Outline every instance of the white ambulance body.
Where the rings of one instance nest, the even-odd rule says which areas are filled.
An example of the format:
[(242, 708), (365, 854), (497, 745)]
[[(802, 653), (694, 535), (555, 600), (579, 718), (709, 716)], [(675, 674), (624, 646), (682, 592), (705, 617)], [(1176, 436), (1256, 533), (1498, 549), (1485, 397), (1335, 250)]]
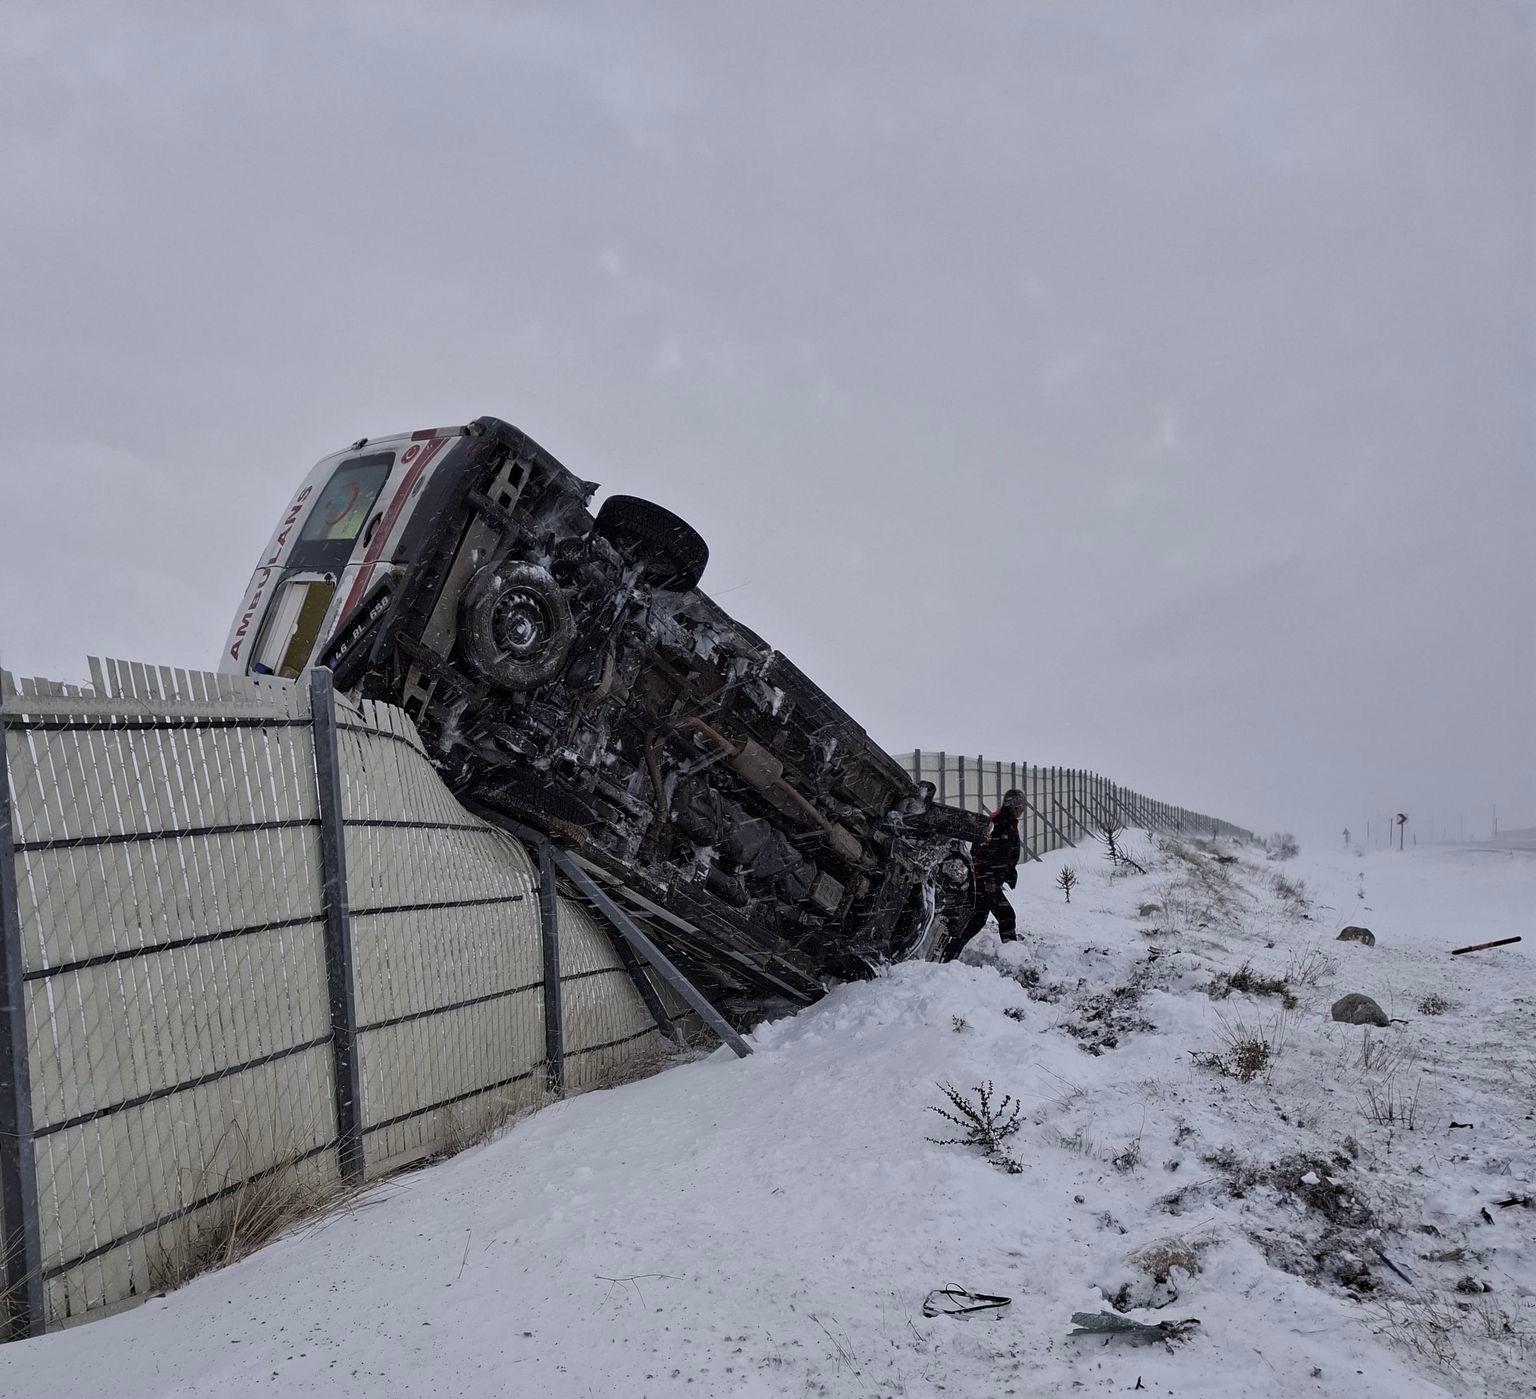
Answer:
[(254, 572), (224, 647), (221, 671), (296, 678), (365, 599), (381, 610), (388, 603), (378, 593), (400, 549), (417, 503), (429, 497), (428, 483), (450, 455), (448, 448), (469, 429), (451, 426), (362, 441), (319, 462), (290, 501)]

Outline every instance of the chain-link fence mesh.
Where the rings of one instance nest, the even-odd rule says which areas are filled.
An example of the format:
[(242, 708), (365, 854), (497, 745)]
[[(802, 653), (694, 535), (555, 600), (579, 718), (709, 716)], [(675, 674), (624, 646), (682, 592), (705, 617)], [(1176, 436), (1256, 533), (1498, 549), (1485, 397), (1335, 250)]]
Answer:
[(301, 690), (107, 666), (89, 693), (33, 681), (4, 696), (41, 1253), (47, 1313), (58, 1320), (170, 1283), (239, 1181), (321, 1156), (334, 1140), (319, 888), (314, 876), (317, 824), (313, 759)]
[[(655, 1016), (616, 950), (610, 926), (576, 888), (557, 893), (547, 927), (537, 863), (515, 838), (467, 813), (440, 782), (409, 719), (392, 707), (335, 700), (328, 687), (93, 662), (90, 687), (0, 677), (9, 832), (0, 831), (16, 886), (4, 890), (0, 1002), (0, 1058), (0, 1241), (11, 1308), (32, 1331), (165, 1286), (230, 1253), (259, 1186), (265, 1209), (284, 1192), (300, 1201), (475, 1138), (559, 1085), (568, 1091), (610, 1082), (657, 1057), (686, 1010), (672, 988), (658, 984)], [(1037, 854), (1075, 838), (1107, 811), (1135, 824), (1241, 834), (1237, 827), (1160, 804), (1084, 773), (916, 751), (905, 766), (948, 802), (986, 811), (1015, 786), (1029, 799), (1024, 837)], [(560, 1004), (559, 1033), (545, 1023), (546, 1006)]]
[[(30, 1086), (19, 1150), (0, 1160), (0, 1189), (11, 1189), (23, 1165), (36, 1175), (34, 1260), (48, 1326), (177, 1281), (226, 1250), (255, 1186), (302, 1196), (340, 1183), (340, 1045), (355, 1056), (361, 1100), (356, 1109), (369, 1176), (421, 1155), (452, 1149), (544, 1096), (547, 1071), (538, 871), (518, 841), (465, 812), (437, 778), (410, 723), (397, 709), (335, 702), (350, 958), (342, 972), (354, 1009), (338, 1022), (336, 946), (328, 937), (314, 718), (307, 686), (93, 662), (90, 688), (0, 677), (16, 894), (5, 935), (13, 940)], [(567, 1088), (585, 1086), (666, 1044), (603, 929), (578, 902), (559, 898)], [(15, 1108), (21, 1086), (0, 1069), (0, 1093)], [(14, 1261), (23, 1239), (0, 1240)]]

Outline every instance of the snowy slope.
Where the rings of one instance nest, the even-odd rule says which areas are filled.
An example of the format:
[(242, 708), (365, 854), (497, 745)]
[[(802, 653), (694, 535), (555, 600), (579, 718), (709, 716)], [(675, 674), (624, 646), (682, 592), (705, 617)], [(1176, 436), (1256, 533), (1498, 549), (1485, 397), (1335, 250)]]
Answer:
[[(1276, 866), (1158, 853), (1149, 874), (1111, 878), (1095, 849), (1024, 868), (1017, 897), (1025, 939), (1007, 950), (985, 933), (967, 955), (984, 965), (908, 965), (756, 1031), (748, 1061), (720, 1052), (639, 1083), (570, 1100), (527, 1119), (499, 1140), (373, 1192), (362, 1206), (139, 1309), (0, 1352), (0, 1394), (154, 1396), (1048, 1395), (1105, 1392), (1219, 1396), (1529, 1394), (1536, 1381), (1536, 1210), (1496, 1202), (1536, 1192), (1536, 986), (1530, 944), (1452, 959), (1450, 946), (1521, 932), (1536, 900), (1536, 859), (1516, 851), (1304, 856), (1283, 869), (1309, 881), (1310, 915), (1270, 884)], [(941, 1080), (966, 1088), (988, 1079), (1024, 1103), (1012, 1175), (965, 1148), (937, 1145)], [(1248, 1083), (1194, 1063), (1195, 1054), (1222, 1048), (1222, 1021), (1270, 1031), (1283, 1007), (1276, 996), (1207, 994), (1215, 976), (1243, 965), (1293, 977), (1279, 1058)], [(1108, 1311), (1110, 1297), (1140, 1320), (1200, 1318), (1193, 1338), (1175, 1347), (1066, 1339), (1073, 1311)], [(949, 1282), (1015, 1299), (1008, 1309), (960, 1319), (921, 1316), (924, 1294)], [(1365, 1035), (1326, 1018), (1333, 998), (1360, 989), (1409, 1022)], [(1390, 1077), (1395, 1094), (1417, 1093), (1413, 1127), (1370, 1120)], [(1338, 927), (1361, 921), (1379, 934), (1375, 949), (1333, 942)], [(1069, 907), (1051, 881), (1061, 862), (1082, 875)], [(1438, 1016), (1417, 1009), (1432, 991), (1451, 1004)], [(1394, 1276), (1378, 1249), (1417, 1282)]]

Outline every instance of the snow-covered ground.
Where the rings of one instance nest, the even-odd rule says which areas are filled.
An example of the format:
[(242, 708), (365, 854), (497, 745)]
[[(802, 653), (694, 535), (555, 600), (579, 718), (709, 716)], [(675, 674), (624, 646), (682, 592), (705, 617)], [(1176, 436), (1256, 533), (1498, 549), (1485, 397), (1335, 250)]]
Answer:
[[(984, 933), (961, 965), (907, 965), (756, 1031), (748, 1061), (720, 1052), (644, 1081), (566, 1101), (525, 1120), (500, 1139), (373, 1191), (361, 1206), (133, 1311), (0, 1351), (0, 1394), (24, 1396), (477, 1396), (1058, 1395), (1101, 1392), (1223, 1396), (1529, 1394), (1536, 1385), (1536, 1209), (1499, 1201), (1536, 1195), (1536, 984), (1531, 943), (1455, 958), (1452, 946), (1525, 932), (1536, 897), (1536, 855), (1452, 849), (1360, 856), (1308, 852), (1282, 866), (1152, 850), (1150, 873), (1111, 878), (1097, 849), (1070, 851), (1020, 871), (1021, 943), (1005, 949)], [(988, 1080), (1023, 1103), (1012, 1172), (942, 1138), (940, 1082), (966, 1090)], [(1073, 1313), (1112, 1310), (1146, 1321), (1200, 1319), (1181, 1344), (1067, 1338)], [(1012, 1297), (1008, 1309), (925, 1319), (924, 1295), (947, 1284)], [(1370, 1031), (1332, 1023), (1328, 1006), (1346, 991), (1365, 991), (1405, 1023)], [(1288, 981), (1293, 1010), (1280, 993), (1209, 995), (1213, 981), (1244, 966)], [(1278, 1039), (1279, 1053), (1245, 1082), (1228, 1039)], [(1333, 941), (1346, 922), (1373, 928), (1375, 948)], [(1069, 907), (1052, 881), (1063, 862), (1081, 874)], [(1306, 880), (1307, 904), (1274, 888), (1275, 872)]]

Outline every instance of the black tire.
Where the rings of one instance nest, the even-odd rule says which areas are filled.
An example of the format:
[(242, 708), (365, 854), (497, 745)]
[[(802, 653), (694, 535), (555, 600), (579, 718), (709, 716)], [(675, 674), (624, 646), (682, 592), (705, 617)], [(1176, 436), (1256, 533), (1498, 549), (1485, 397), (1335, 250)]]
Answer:
[(612, 544), (627, 559), (641, 566), (647, 580), (656, 586), (683, 591), (698, 586), (710, 555), (706, 542), (690, 525), (669, 510), (643, 499), (615, 494), (604, 501), (596, 517), (594, 532)]
[(550, 573), (536, 565), (518, 561), (484, 566), (466, 586), (460, 604), (460, 642), (466, 661), (482, 679), (503, 690), (516, 691), (531, 690), (557, 677), (566, 662), (575, 631), (569, 603)]

